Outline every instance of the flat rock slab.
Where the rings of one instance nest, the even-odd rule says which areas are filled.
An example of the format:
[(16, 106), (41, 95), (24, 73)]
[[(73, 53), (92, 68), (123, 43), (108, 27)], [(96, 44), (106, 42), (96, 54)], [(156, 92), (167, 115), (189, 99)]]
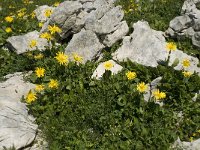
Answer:
[(23, 80), (23, 74), (20, 72), (16, 72), (18, 73), (8, 75), (4, 77), (9, 78), (4, 82), (0, 83), (0, 96), (2, 97), (6, 97), (8, 96), (16, 100), (16, 101), (20, 101), (20, 100), (24, 94), (25, 96), (29, 91), (29, 90), (34, 88), (35, 86), (34, 84), (28, 83)]
[[(137, 23), (133, 24), (134, 31), (133, 32), (130, 36), (126, 36), (123, 40), (123, 44), (122, 45), (116, 52), (112, 54), (114, 59), (121, 61), (125, 61), (125, 60), (129, 59), (137, 63), (147, 66), (156, 67), (160, 61), (165, 61), (167, 58), (169, 53), (166, 49), (166, 45), (167, 43), (165, 39), (164, 34), (163, 32), (154, 30), (150, 28), (149, 24), (145, 21), (138, 21)], [(185, 58), (190, 60), (191, 62), (191, 66), (186, 69), (193, 72), (195, 71), (199, 73), (200, 73), (200, 68), (198, 67), (197, 66), (199, 62), (200, 61), (196, 58), (186, 54), (179, 50), (175, 50), (177, 51), (173, 51), (170, 55), (170, 60), (169, 64), (171, 65), (177, 58), (179, 60), (179, 64), (175, 67), (175, 69), (180, 70), (182, 69), (182, 62)]]
[(20, 102), (20, 99), (24, 94), (25, 96), (30, 89), (36, 87), (32, 84), (23, 82), (23, 77), (21, 73), (15, 73), (15, 74), (7, 76), (7, 77), (11, 77), (6, 81), (0, 84), (0, 150), (4, 148), (3, 147), (4, 145), (7, 149), (13, 146), (17, 149), (23, 148), (27, 146), (32, 143), (35, 138), (37, 130), (37, 125), (32, 122), (34, 122), (34, 118), (32, 116), (28, 115), (28, 111), (26, 106), (25, 104)]
[[(37, 31), (33, 31), (26, 34), (17, 36), (15, 36), (10, 37), (6, 40), (8, 43), (8, 48), (13, 50), (16, 51), (17, 54), (20, 54), (28, 51), (32, 51), (37, 49), (40, 50), (44, 50), (47, 48), (45, 47), (50, 47), (51, 44), (45, 39), (44, 38), (40, 38), (40, 33)], [(36, 46), (31, 48), (29, 45), (32, 40), (36, 40)]]

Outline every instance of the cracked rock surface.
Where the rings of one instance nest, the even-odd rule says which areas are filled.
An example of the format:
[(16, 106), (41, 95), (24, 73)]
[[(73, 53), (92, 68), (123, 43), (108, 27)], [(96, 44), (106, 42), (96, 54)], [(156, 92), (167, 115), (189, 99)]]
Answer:
[(32, 116), (28, 115), (28, 111), (26, 106), (25, 104), (20, 102), (21, 96), (26, 95), (29, 90), (35, 87), (33, 84), (29, 83), (23, 81), (23, 75), (19, 72), (11, 75), (6, 75), (9, 79), (4, 82), (0, 83), (0, 150), (3, 149), (3, 145), (7, 148), (11, 148), (13, 145), (17, 149), (23, 148), (29, 145), (34, 141), (36, 134), (38, 126), (34, 123), (34, 119)]

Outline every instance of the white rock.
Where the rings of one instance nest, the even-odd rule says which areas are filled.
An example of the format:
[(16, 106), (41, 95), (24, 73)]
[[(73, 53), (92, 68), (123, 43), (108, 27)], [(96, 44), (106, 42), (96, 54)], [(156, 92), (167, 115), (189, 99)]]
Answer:
[(21, 73), (16, 73), (8, 76), (6, 77), (10, 77), (9, 79), (2, 83), (0, 83), (0, 149), (3, 149), (3, 145), (4, 146), (8, 148), (12, 147), (14, 145), (16, 149), (20, 149), (25, 147), (31, 144), (35, 138), (37, 129), (37, 125), (32, 122), (34, 122), (34, 118), (33, 117), (28, 115), (28, 113), (27, 108), (25, 104), (20, 102), (21, 97), (26, 94), (31, 89), (35, 87), (33, 84), (27, 83), (23, 81), (23, 77)]
[[(103, 75), (105, 72), (104, 63), (100, 63), (96, 69), (93, 73), (92, 78), (101, 79)], [(113, 65), (113, 66), (110, 70), (114, 76), (114, 74), (116, 74), (123, 69), (123, 67), (119, 65), (115, 62), (113, 60), (109, 60)]]
[(157, 61), (161, 60), (165, 60), (166, 56), (167, 58), (168, 53), (165, 48), (166, 44), (165, 39), (163, 35), (163, 32), (159, 31), (152, 30), (149, 26), (147, 22), (143, 21), (139, 21), (133, 25), (134, 31), (130, 36), (126, 36), (123, 40), (123, 43), (121, 47), (114, 53), (113, 54), (113, 58), (118, 60), (121, 61), (128, 59), (129, 59), (143, 65), (148, 66), (156, 67), (158, 65)]
[(103, 42), (103, 44), (104, 44), (109, 47), (110, 47), (116, 42), (121, 39), (128, 33), (129, 29), (128, 25), (127, 25), (126, 21), (123, 21), (118, 25), (117, 30), (116, 29), (113, 33), (106, 35), (106, 36)]
[[(139, 21), (133, 25), (134, 29), (133, 33), (129, 36), (127, 36), (123, 39), (123, 43), (121, 47), (114, 53), (112, 54), (114, 59), (121, 61), (128, 59), (129, 59), (140, 64), (147, 66), (155, 67), (157, 66), (159, 61), (164, 61), (166, 60), (168, 55), (168, 51), (166, 49), (166, 41), (163, 35), (163, 32), (154, 30), (149, 27), (148, 23), (143, 21)], [(191, 66), (186, 69), (189, 71), (196, 72), (200, 73), (200, 71), (198, 67), (197, 66), (199, 62), (200, 61), (196, 58), (186, 54), (179, 50), (175, 50), (177, 51), (173, 51), (170, 55), (170, 60), (169, 65), (171, 65), (177, 57), (179, 59), (179, 63), (175, 68), (175, 69), (180, 70), (182, 69), (182, 64), (183, 59), (188, 58), (191, 62)]]
[(87, 60), (91, 60), (95, 58), (95, 57), (104, 47), (99, 41), (95, 33), (89, 30), (82, 29), (79, 33), (73, 35), (73, 37), (66, 48), (65, 51), (66, 54), (71, 54), (76, 53), (83, 57), (83, 61), (86, 62)]
[(0, 96), (3, 97), (9, 96), (10, 97), (16, 100), (17, 101), (19, 101), (23, 95), (27, 94), (29, 91), (29, 90), (34, 88), (35, 86), (34, 84), (28, 83), (23, 80), (23, 74), (21, 72), (17, 72), (17, 73), (5, 76), (5, 78), (10, 78), (8, 79), (4, 82), (0, 83)]
[[(36, 49), (40, 50), (44, 50), (47, 48), (45, 47), (50, 47), (51, 45), (46, 39), (38, 37), (40, 36), (40, 33), (37, 31), (33, 31), (26, 34), (17, 36), (15, 36), (10, 37), (5, 41), (7, 41), (9, 45), (8, 44), (8, 48), (12, 49), (12, 50), (16, 51), (17, 54), (20, 54), (25, 52), (34, 50)], [(32, 47), (32, 49), (29, 45), (31, 41), (32, 40), (36, 40), (37, 44), (36, 47)]]

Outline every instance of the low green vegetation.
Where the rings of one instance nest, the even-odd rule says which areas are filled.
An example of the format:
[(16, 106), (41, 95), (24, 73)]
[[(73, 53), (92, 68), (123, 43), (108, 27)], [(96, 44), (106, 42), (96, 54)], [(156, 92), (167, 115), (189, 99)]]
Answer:
[[(200, 77), (195, 73), (191, 75), (184, 74), (182, 70), (178, 72), (164, 62), (155, 68), (143, 66), (130, 61), (124, 62), (118, 62), (123, 68), (118, 74), (112, 75), (108, 68), (100, 80), (91, 78), (92, 74), (98, 65), (98, 62), (89, 61), (83, 64), (81, 56), (75, 55), (73, 60), (61, 61), (60, 57), (68, 57), (63, 53), (66, 45), (58, 46), (53, 45), (53, 49), (48, 49), (42, 52), (38, 51), (29, 52), (19, 55), (9, 51), (4, 50), (5, 42), (9, 36), (22, 34), (40, 28), (36, 19), (30, 15), (36, 7), (35, 5), (41, 5), (45, 4), (52, 5), (58, 1), (52, 0), (41, 0), (26, 4), (26, 1), (12, 0), (1, 0), (0, 6), (4, 6), (0, 16), (0, 51), (0, 80), (3, 80), (3, 76), (7, 74), (19, 71), (33, 71), (31, 75), (25, 79), (37, 85), (36, 89), (29, 92), (21, 100), (27, 103), (30, 109), (29, 113), (36, 117), (36, 122), (48, 141), (50, 150), (93, 149), (106, 149), (110, 150), (115, 149), (130, 150), (135, 149), (140, 150), (170, 149), (171, 146), (179, 136), (181, 140), (190, 141), (200, 138), (200, 99), (199, 94), (194, 102), (193, 98), (200, 89)], [(130, 27), (133, 22), (143, 19), (149, 22), (152, 28), (164, 31), (167, 29), (170, 20), (179, 15), (184, 0), (155, 0), (151, 2), (147, 0), (140, 0), (138, 4), (130, 0), (119, 0), (116, 4), (121, 4), (125, 12), (125, 17)], [(154, 93), (147, 103), (144, 99), (144, 92), (138, 87), (142, 82), (146, 85), (156, 78), (161, 76), (162, 79), (157, 88), (166, 95), (162, 99), (157, 99)], [(198, 51), (192, 46), (190, 41), (177, 41), (177, 46), (185, 52), (195, 56), (199, 56)], [(26, 12), (28, 19), (16, 18), (12, 24), (4, 21), (5, 17), (26, 7)], [(111, 58), (111, 54), (120, 46), (120, 41), (111, 48), (104, 50), (104, 55), (100, 62), (105, 62)], [(130, 71), (136, 74), (130, 78), (126, 75)], [(6, 27), (12, 27), (12, 32), (6, 33)], [(158, 103), (163, 103), (162, 107)], [(182, 116), (177, 114), (183, 114)]]

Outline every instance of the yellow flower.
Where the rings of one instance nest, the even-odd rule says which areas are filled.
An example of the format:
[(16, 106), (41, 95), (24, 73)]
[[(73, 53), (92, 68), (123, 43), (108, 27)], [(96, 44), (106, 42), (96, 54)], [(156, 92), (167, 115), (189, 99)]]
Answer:
[(148, 86), (143, 82), (142, 82), (138, 84), (137, 85), (137, 90), (142, 93), (146, 91)]
[(25, 12), (23, 10), (22, 12), (18, 12), (17, 16), (20, 18), (24, 16), (25, 14)]
[(61, 65), (67, 65), (68, 61), (68, 56), (62, 52), (58, 52), (57, 54), (56, 52), (56, 57), (55, 58), (60, 64)]
[(184, 77), (190, 77), (192, 74), (192, 72), (186, 71), (181, 72), (183, 73)]
[(44, 55), (40, 53), (40, 54), (34, 56), (35, 59), (41, 59), (45, 56)]
[(51, 34), (55, 34), (56, 32), (59, 33), (61, 32), (61, 30), (58, 26), (54, 25), (53, 26), (49, 25), (48, 27), (48, 31), (49, 30)]
[(45, 73), (45, 69), (43, 68), (37, 67), (35, 71), (36, 75), (38, 78), (43, 77)]
[(166, 98), (166, 94), (164, 92), (160, 92), (159, 88), (158, 90), (157, 88), (154, 92), (153, 90), (153, 96), (154, 96), (156, 100), (158, 100)]
[(8, 27), (4, 30), (8, 33), (12, 32), (12, 28)]
[(50, 17), (52, 13), (53, 13), (51, 9), (46, 9), (44, 13), (45, 17)]
[(30, 90), (26, 97), (26, 102), (29, 103), (30, 103), (36, 100), (37, 99), (36, 95), (37, 94), (31, 91)]
[(5, 21), (10, 23), (14, 21), (12, 20), (14, 20), (12, 16), (7, 16), (6, 18), (5, 16)]
[(182, 63), (183, 67), (187, 68), (188, 67), (190, 66), (190, 62), (189, 59), (185, 58), (186, 59), (183, 59)]
[(37, 46), (37, 41), (35, 40), (31, 40), (29, 43), (29, 47), (32, 48)]
[(40, 84), (41, 85), (36, 85), (35, 90), (35, 91), (40, 92), (44, 90), (44, 85)]
[(160, 92), (160, 98), (162, 99), (166, 98), (166, 93), (162, 92)]
[(30, 15), (32, 19), (36, 17), (36, 13), (33, 11)]
[(43, 25), (42, 21), (41, 23), (40, 21), (38, 24), (39, 27), (42, 27)]
[(129, 81), (130, 80), (137, 78), (135, 77), (137, 76), (135, 72), (128, 71), (126, 74), (126, 75)]
[(166, 49), (169, 51), (175, 51), (177, 48), (176, 44), (173, 42), (168, 42), (166, 45)]
[(79, 56), (78, 54), (74, 53), (73, 55), (73, 59), (77, 62), (81, 63), (83, 61), (83, 57)]
[(105, 61), (107, 62), (103, 62), (105, 63), (103, 64), (105, 69), (108, 70), (109, 70), (115, 65), (110, 61)]
[(58, 88), (58, 81), (53, 79), (50, 79), (50, 81), (48, 85), (49, 88)]
[(41, 34), (40, 37), (40, 38), (44, 38), (48, 40), (48, 41), (52, 40), (53, 36), (52, 38), (52, 35), (47, 32), (45, 32)]
[(55, 2), (53, 6), (55, 7), (59, 6), (60, 3), (59, 2)]

